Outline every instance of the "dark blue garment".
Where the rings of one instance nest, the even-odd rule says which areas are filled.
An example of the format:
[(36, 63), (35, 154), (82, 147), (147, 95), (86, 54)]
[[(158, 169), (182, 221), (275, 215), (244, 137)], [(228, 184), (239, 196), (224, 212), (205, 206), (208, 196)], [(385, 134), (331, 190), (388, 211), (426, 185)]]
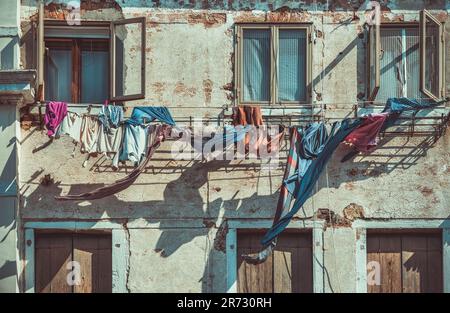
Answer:
[(295, 198), (297, 188), (303, 176), (304, 176), (312, 162), (321, 153), (328, 138), (328, 133), (324, 123), (314, 123), (304, 130), (299, 130), (301, 138), (298, 149), (299, 159), (295, 173), (289, 177), (284, 182), (287, 189)]
[(301, 133), (302, 137), (299, 152), (301, 158), (308, 159), (313, 159), (317, 157), (323, 149), (325, 141), (328, 137), (327, 129), (324, 123), (313, 123)]
[(360, 118), (353, 121), (349, 119), (345, 119), (341, 122), (335, 122), (333, 125), (327, 140), (321, 152), (316, 159), (312, 160), (311, 164), (305, 174), (302, 178), (296, 192), (296, 199), (290, 211), (280, 218), (280, 220), (273, 225), (265, 235), (261, 242), (264, 246), (268, 246), (286, 227), (289, 223), (291, 219), (299, 210), (310, 196), (317, 181), (325, 166), (331, 157), (334, 151), (345, 138), (349, 134), (363, 122)]
[(175, 123), (169, 111), (166, 107), (134, 107), (131, 117), (127, 121), (127, 123), (135, 125), (141, 125), (147, 122), (147, 123), (152, 121), (157, 120), (163, 123), (173, 126)]

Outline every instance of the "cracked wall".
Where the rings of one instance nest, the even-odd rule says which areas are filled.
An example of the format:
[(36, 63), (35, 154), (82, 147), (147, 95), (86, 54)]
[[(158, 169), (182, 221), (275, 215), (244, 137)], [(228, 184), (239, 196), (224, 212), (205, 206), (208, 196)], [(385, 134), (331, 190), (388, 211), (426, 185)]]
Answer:
[[(129, 262), (128, 287), (130, 291), (225, 291), (226, 256), (220, 247), (222, 221), (229, 219), (272, 219), (283, 169), (265, 170), (260, 161), (214, 161), (206, 163), (173, 160), (170, 155), (170, 141), (165, 142), (156, 153), (150, 165), (133, 186), (114, 196), (90, 202), (55, 202), (54, 195), (86, 191), (123, 177), (131, 168), (123, 168), (113, 172), (104, 158), (91, 159), (86, 169), (81, 167), (85, 157), (78, 152), (71, 158), (73, 147), (69, 138), (63, 137), (39, 152), (32, 151), (47, 141), (45, 134), (34, 128), (22, 131), (21, 159), (30, 161), (22, 163), (20, 170), (20, 215), (25, 220), (123, 220), (129, 229), (130, 258)], [(83, 1), (83, 18), (91, 19), (126, 18), (146, 16), (146, 100), (130, 102), (127, 107), (140, 104), (169, 106), (175, 120), (191, 117), (216, 118), (224, 105), (233, 105), (233, 28), (235, 22), (313, 22), (318, 34), (313, 50), (313, 98), (318, 106), (327, 104), (326, 117), (339, 119), (352, 114), (352, 103), (365, 97), (365, 47), (361, 6), (363, 1), (322, 1), (303, 1), (300, 6), (293, 1), (207, 2), (209, 6), (204, 8), (204, 1), (108, 1), (104, 7), (98, 9), (99, 1)], [(380, 149), (368, 156), (358, 156), (352, 161), (341, 163), (341, 159), (348, 151), (348, 147), (340, 145), (320, 180), (315, 193), (298, 214), (298, 218), (311, 218), (319, 208), (327, 208), (344, 218), (344, 210), (351, 202), (363, 207), (365, 219), (446, 218), (450, 215), (450, 131), (433, 144), (429, 138), (419, 137), (383, 138)], [(326, 280), (326, 291), (355, 291), (355, 231), (351, 226), (335, 228), (329, 226), (325, 232), (325, 266), (330, 277)], [(425, 6), (430, 9), (442, 20), (448, 20), (448, 9), (443, 1), (383, 1), (383, 20), (418, 20), (417, 10)], [(28, 17), (36, 14), (34, 1), (22, 1), (22, 25), (28, 24)], [(47, 9), (48, 16), (64, 17), (61, 7), (54, 5)], [(41, 178), (50, 173), (54, 183), (41, 185)]]

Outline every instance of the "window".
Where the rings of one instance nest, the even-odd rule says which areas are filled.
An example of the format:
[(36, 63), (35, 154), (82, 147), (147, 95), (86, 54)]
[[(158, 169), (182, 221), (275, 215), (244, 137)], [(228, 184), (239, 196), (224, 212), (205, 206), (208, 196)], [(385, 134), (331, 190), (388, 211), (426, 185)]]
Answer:
[(276, 248), (265, 262), (257, 265), (248, 264), (241, 258), (242, 254), (250, 254), (259, 252), (261, 248), (260, 240), (265, 232), (259, 232), (243, 230), (238, 230), (237, 239), (238, 264), (237, 285), (238, 292), (247, 293), (255, 292), (262, 293), (285, 292), (292, 293), (313, 292), (312, 259), (312, 231), (296, 231), (288, 230), (279, 236)]
[(85, 21), (78, 25), (69, 26), (61, 21), (43, 20), (43, 4), (41, 4), (39, 12), (39, 21), (37, 25), (37, 37), (38, 100), (45, 101), (53, 100), (80, 103), (102, 103), (106, 100), (120, 102), (145, 98), (145, 17), (108, 22), (97, 22)]
[[(101, 292), (103, 293), (112, 291), (112, 243), (111, 234), (99, 233), (71, 233), (62, 231), (58, 233), (37, 232), (35, 236), (35, 288), (36, 292), (49, 293), (92, 293)], [(70, 272), (76, 269), (73, 265), (68, 263), (74, 261), (79, 265), (79, 276), (80, 280), (78, 284), (69, 284), (66, 277), (70, 277)]]
[(237, 56), (235, 72), (236, 76), (236, 91), (238, 104), (292, 104), (305, 103), (310, 100), (311, 54), (309, 42), (310, 31), (308, 26), (290, 25), (238, 25), (237, 30)]
[(49, 38), (45, 40), (46, 48), (44, 78), (45, 76), (45, 100), (56, 100), (77, 103), (102, 103), (109, 98), (109, 44), (108, 40), (94, 39), (53, 39)]
[[(385, 231), (381, 230), (373, 231), (369, 230), (367, 234), (367, 245), (368, 279), (368, 292), (377, 293), (424, 292), (443, 292), (442, 236), (441, 231), (416, 230), (404, 231)], [(376, 267), (372, 267), (373, 263), (379, 264), (380, 284), (376, 284), (376, 273), (373, 277), (369, 272), (376, 271)]]
[(443, 42), (442, 26), (433, 16), (425, 11), (421, 11), (421, 23), (395, 23), (372, 26), (369, 31), (368, 54), (368, 99), (383, 102), (390, 97), (429, 98), (437, 100), (443, 96)]

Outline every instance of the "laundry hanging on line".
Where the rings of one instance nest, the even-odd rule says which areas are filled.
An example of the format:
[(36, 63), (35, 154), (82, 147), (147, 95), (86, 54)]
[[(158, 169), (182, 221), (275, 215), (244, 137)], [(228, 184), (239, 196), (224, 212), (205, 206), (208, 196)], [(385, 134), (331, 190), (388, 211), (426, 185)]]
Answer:
[(103, 105), (98, 115), (98, 119), (99, 121), (102, 125), (105, 132), (110, 132), (111, 127), (112, 128), (118, 128), (121, 124), (124, 119), (123, 107), (119, 106), (106, 104), (104, 105)]
[(378, 143), (378, 137), (379, 133), (384, 131), (388, 128), (393, 126), (403, 112), (412, 112), (414, 114), (423, 109), (428, 109), (433, 108), (448, 101), (448, 99), (441, 100), (436, 102), (428, 100), (421, 100), (405, 98), (388, 98), (385, 106), (382, 112), (361, 117), (366, 121), (359, 127), (362, 129), (357, 129), (344, 141), (354, 146), (354, 150), (350, 152), (342, 158), (341, 162), (346, 162), (360, 152), (369, 153), (373, 151)]
[(127, 123), (135, 125), (140, 125), (151, 122), (156, 120), (168, 125), (174, 126), (175, 122), (172, 117), (169, 110), (165, 107), (134, 107), (130, 118), (126, 120), (126, 124)]
[(141, 164), (125, 177), (116, 181), (112, 184), (89, 191), (81, 194), (60, 196), (55, 196), (55, 200), (91, 200), (100, 199), (109, 196), (126, 189), (134, 183), (139, 176), (145, 169), (154, 153), (167, 136), (170, 131), (170, 126), (164, 125), (151, 125), (148, 134), (148, 142), (150, 143), (147, 149), (145, 158)]
[(47, 104), (45, 113), (44, 118), (44, 123), (47, 129), (47, 135), (50, 137), (54, 137), (56, 133), (58, 128), (63, 120), (67, 114), (67, 102), (60, 102), (52, 101)]
[(344, 139), (344, 143), (351, 145), (355, 150), (359, 152), (368, 153), (374, 150), (378, 143), (378, 136), (385, 122), (389, 115), (386, 111), (385, 113), (379, 113), (369, 114), (368, 116), (362, 117), (363, 122), (362, 122), (361, 126), (356, 129), (351, 133)]
[[(272, 226), (262, 239), (261, 242), (263, 248), (256, 256), (244, 255), (244, 258), (250, 263), (263, 263), (273, 250), (276, 245), (276, 238), (286, 227), (289, 223), (291, 219), (303, 205), (310, 196), (314, 186), (327, 163), (331, 157), (333, 152), (342, 141), (350, 136), (355, 131), (359, 129), (358, 139), (364, 137), (363, 133), (364, 129), (372, 131), (367, 133), (369, 139), (373, 139), (373, 134), (384, 128), (392, 125), (402, 112), (410, 110), (418, 110), (433, 107), (445, 101), (425, 104), (414, 100), (403, 98), (390, 98), (387, 103), (383, 112), (388, 114), (382, 118), (383, 122), (383, 126), (377, 125), (376, 130), (364, 128), (358, 129), (364, 126), (364, 118), (359, 118), (353, 121), (346, 119), (341, 122), (334, 123), (329, 135), (327, 134), (325, 139), (312, 128), (310, 137), (315, 140), (310, 141), (306, 140), (299, 135), (292, 137), (290, 152), (280, 193), (279, 201)], [(300, 171), (301, 159), (308, 155), (314, 157), (303, 176)], [(291, 207), (291, 198), (286, 197), (286, 191), (295, 199)], [(318, 125), (316, 129), (323, 129), (323, 127)], [(296, 146), (298, 141), (301, 143), (299, 147)], [(319, 144), (325, 141), (324, 146)], [(307, 149), (312, 146), (314, 149)], [(309, 132), (305, 130), (304, 134)], [(391, 117), (390, 121), (387, 117)]]

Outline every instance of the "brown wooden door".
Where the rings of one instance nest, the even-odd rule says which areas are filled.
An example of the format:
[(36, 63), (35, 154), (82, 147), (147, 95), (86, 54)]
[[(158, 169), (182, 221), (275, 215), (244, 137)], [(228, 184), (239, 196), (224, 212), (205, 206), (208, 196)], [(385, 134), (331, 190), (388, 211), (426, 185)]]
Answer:
[[(37, 233), (35, 240), (35, 286), (36, 292), (59, 292), (68, 293), (73, 292), (77, 293), (108, 292), (112, 292), (112, 271), (111, 234), (68, 233), (62, 232), (60, 233)], [(80, 271), (80, 280), (78, 284), (72, 285), (68, 283), (67, 278), (71, 273), (74, 268), (68, 263), (72, 261), (78, 262)]]
[(380, 265), (380, 284), (368, 284), (368, 292), (379, 293), (398, 293), (402, 292), (407, 293), (412, 293), (443, 292), (442, 253), (442, 239), (440, 232), (434, 232), (414, 231), (389, 233), (383, 232), (369, 232), (367, 236), (367, 262), (377, 261)]
[(237, 280), (238, 292), (247, 293), (253, 292), (264, 293), (280, 293), (284, 292), (289, 293), (312, 292), (313, 288), (312, 265), (312, 236), (311, 232), (286, 232), (279, 236), (278, 243), (274, 252), (265, 262), (257, 265), (248, 264), (241, 258), (242, 254), (250, 254), (257, 253), (261, 247), (260, 242), (263, 232), (238, 231), (238, 278)]

